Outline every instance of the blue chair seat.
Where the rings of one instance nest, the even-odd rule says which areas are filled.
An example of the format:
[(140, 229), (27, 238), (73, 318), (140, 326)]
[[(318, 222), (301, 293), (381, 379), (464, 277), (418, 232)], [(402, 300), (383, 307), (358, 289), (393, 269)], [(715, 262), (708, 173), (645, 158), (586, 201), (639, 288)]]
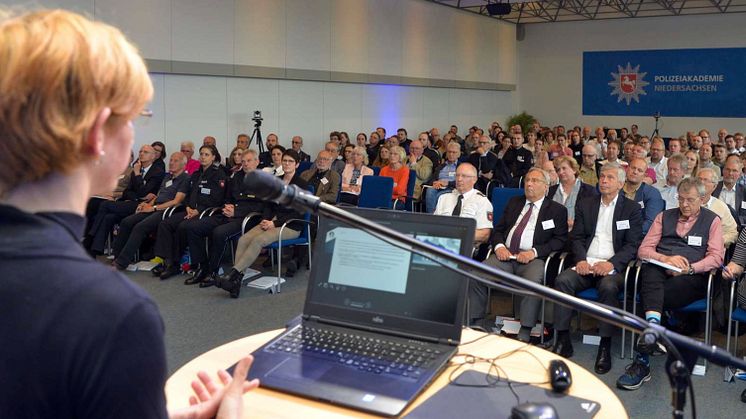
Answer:
[(676, 310), (676, 311), (689, 312), (705, 312), (707, 309), (707, 299), (701, 299), (696, 301), (695, 301), (686, 306)]
[[(304, 237), (300, 237), (295, 239), (290, 239), (284, 240), (282, 241), (283, 247), (288, 246), (296, 245), (297, 244), (301, 244), (306, 245), (308, 241), (308, 239)], [(270, 249), (275, 249), (279, 248), (279, 242), (277, 241), (265, 246), (265, 248)]]
[[(594, 301), (598, 301), (599, 297), (597, 288), (592, 287), (577, 293), (576, 297), (587, 300)], [(621, 301), (623, 301), (624, 296), (623, 292), (619, 292), (617, 298)]]
[(732, 320), (734, 320), (740, 322), (746, 322), (746, 310), (743, 309), (739, 307), (734, 310), (732, 314)]

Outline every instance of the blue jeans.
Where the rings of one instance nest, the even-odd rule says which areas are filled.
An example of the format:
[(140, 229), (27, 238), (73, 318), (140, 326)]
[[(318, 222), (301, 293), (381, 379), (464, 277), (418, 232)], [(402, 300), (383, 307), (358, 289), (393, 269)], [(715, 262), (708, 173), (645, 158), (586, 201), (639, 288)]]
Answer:
[(443, 194), (452, 192), (453, 188), (449, 188), (441, 189), (437, 190), (433, 188), (424, 188), (425, 198), (426, 212), (431, 214), (435, 211), (439, 197)]

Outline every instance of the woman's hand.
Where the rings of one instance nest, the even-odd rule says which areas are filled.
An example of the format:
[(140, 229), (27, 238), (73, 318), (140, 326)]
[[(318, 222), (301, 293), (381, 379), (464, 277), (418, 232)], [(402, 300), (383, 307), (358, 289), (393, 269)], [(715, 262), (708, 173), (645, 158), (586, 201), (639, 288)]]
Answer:
[(198, 216), (199, 215), (199, 211), (196, 210), (189, 207), (188, 208), (187, 206), (186, 211), (185, 219), (191, 219)]
[(238, 361), (232, 377), (224, 370), (218, 370), (218, 376), (224, 387), (220, 387), (202, 370), (197, 375), (198, 380), (194, 380), (191, 385), (195, 395), (189, 398), (190, 407), (169, 413), (170, 419), (206, 419), (216, 417), (222, 419), (242, 418), (243, 409), (243, 394), (259, 386), (259, 379), (246, 381), (247, 375), (254, 358), (250, 355)]

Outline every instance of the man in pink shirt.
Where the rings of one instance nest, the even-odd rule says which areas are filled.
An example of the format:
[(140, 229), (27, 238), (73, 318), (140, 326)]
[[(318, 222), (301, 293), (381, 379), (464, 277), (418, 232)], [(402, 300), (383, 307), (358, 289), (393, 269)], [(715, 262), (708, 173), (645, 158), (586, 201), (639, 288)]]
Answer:
[[(662, 310), (681, 308), (705, 296), (709, 271), (720, 268), (723, 261), (725, 251), (720, 218), (714, 212), (702, 207), (706, 193), (704, 184), (697, 178), (687, 178), (678, 183), (678, 207), (664, 211), (656, 217), (638, 251), (638, 259), (651, 262), (642, 265), (640, 276), (642, 281), (640, 294), (646, 320), (650, 322), (660, 323)], [(627, 366), (625, 373), (617, 381), (617, 387), (633, 391), (650, 379), (649, 355), (656, 347), (650, 348), (638, 341), (637, 350), (634, 362)], [(670, 268), (659, 266), (666, 263)]]

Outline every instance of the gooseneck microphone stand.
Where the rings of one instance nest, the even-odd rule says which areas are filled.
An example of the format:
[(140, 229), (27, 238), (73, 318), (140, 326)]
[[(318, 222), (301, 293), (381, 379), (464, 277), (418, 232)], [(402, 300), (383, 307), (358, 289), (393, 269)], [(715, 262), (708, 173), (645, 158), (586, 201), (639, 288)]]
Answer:
[[(294, 185), (287, 185), (268, 173), (255, 170), (246, 175), (244, 180), (249, 189), (259, 198), (275, 202), (281, 205), (290, 206), (301, 212), (312, 212), (360, 229), (384, 241), (425, 254), (429, 257), (437, 257), (457, 264), (460, 268), (452, 267), (453, 270), (486, 286), (503, 290), (513, 293), (540, 297), (592, 316), (608, 323), (640, 334), (647, 346), (660, 341), (676, 359), (668, 364), (666, 370), (672, 386), (672, 417), (683, 418), (687, 384), (691, 385), (690, 371), (699, 355), (718, 365), (746, 369), (746, 362), (713, 345), (709, 346), (669, 330), (656, 323), (650, 323), (632, 314), (609, 306), (580, 299), (468, 258), (418, 240), (334, 206), (321, 202), (319, 198), (300, 189)], [(689, 393), (693, 396), (692, 388)], [(687, 356), (686, 361), (682, 354)]]

